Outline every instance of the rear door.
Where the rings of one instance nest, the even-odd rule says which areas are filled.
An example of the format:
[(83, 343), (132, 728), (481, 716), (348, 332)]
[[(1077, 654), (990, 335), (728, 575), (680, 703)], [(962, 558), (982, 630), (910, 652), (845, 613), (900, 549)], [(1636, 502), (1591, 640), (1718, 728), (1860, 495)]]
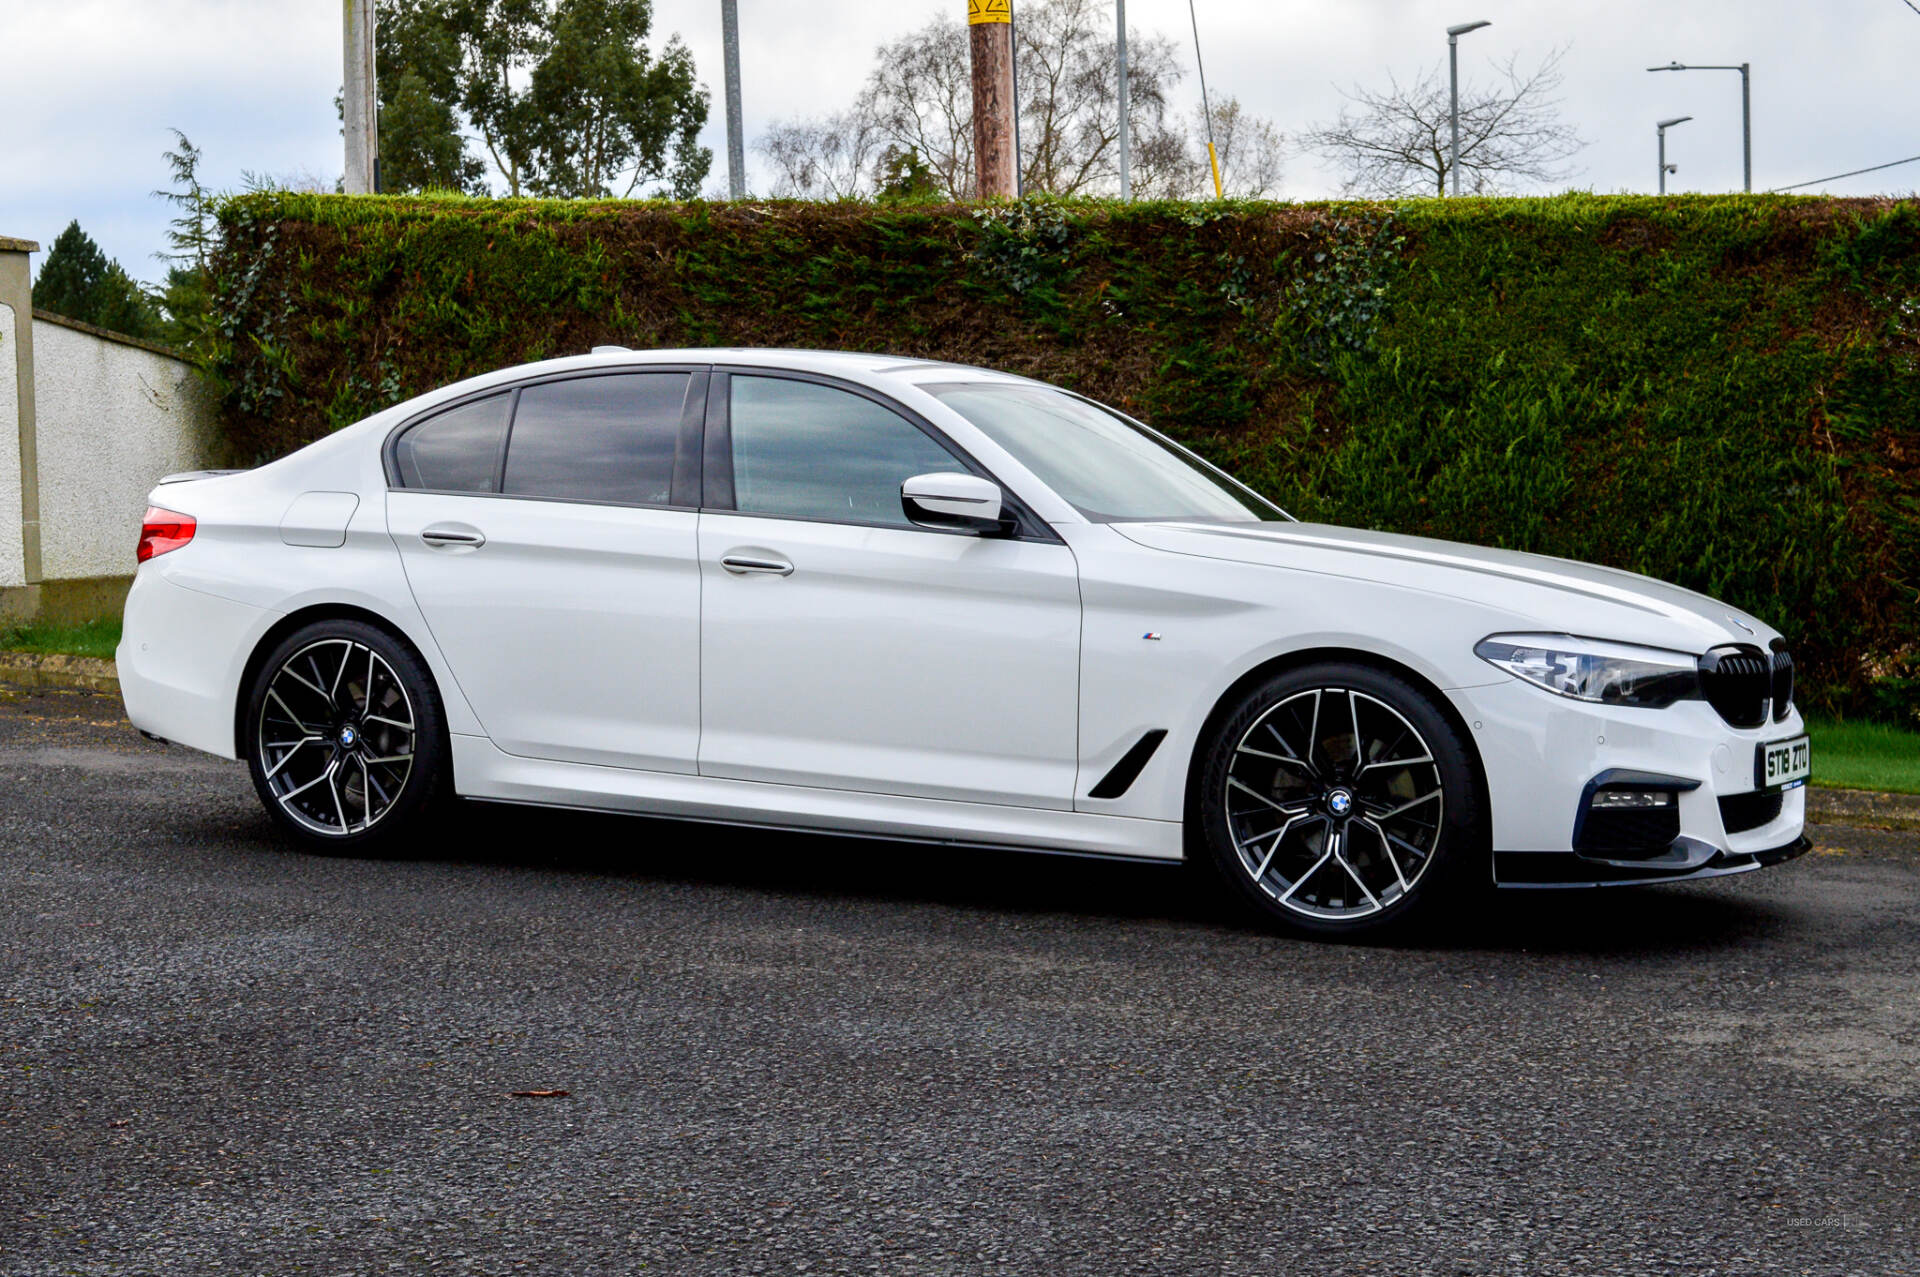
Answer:
[(388, 519), (416, 599), (456, 679), (490, 739), (505, 752), (530, 757), (674, 772), (695, 771), (699, 730), (699, 571), (697, 561), (699, 443), (707, 377), (705, 368), (650, 368), (542, 380), (454, 407), (405, 431), (392, 447)]
[(1080, 600), (1074, 554), (1030, 515), (1019, 538), (986, 537), (915, 527), (903, 514), (899, 485), (917, 473), (981, 471), (929, 426), (870, 392), (800, 376), (715, 370), (708, 436), (706, 502), (699, 535), (703, 582), (701, 775), (1007, 805), (1070, 809), (1076, 772)]

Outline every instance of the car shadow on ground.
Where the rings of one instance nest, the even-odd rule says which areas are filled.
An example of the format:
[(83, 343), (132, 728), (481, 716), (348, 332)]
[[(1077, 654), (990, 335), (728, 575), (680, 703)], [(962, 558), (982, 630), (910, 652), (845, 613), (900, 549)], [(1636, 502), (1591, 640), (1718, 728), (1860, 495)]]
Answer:
[[(398, 859), (725, 889), (825, 901), (940, 907), (1023, 916), (1189, 927), (1268, 941), (1274, 932), (1203, 875), (1184, 866), (951, 846), (874, 838), (818, 835), (664, 819), (464, 802), (432, 846)], [(1458, 904), (1428, 926), (1359, 942), (1384, 949), (1550, 953), (1635, 956), (1680, 955), (1753, 945), (1782, 937), (1797, 925), (1792, 907), (1740, 892), (1725, 881), (1653, 887), (1493, 892)], [(262, 815), (238, 828), (227, 822), (219, 832), (285, 855), (309, 855), (281, 836)]]

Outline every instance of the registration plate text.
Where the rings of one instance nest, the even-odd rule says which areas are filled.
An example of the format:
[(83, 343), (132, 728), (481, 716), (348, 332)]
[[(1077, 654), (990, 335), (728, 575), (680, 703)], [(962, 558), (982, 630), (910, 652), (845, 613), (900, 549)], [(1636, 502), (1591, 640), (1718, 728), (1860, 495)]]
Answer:
[(1797, 787), (1805, 783), (1811, 772), (1809, 737), (1804, 736), (1760, 745), (1756, 761), (1756, 787), (1762, 789), (1783, 789)]

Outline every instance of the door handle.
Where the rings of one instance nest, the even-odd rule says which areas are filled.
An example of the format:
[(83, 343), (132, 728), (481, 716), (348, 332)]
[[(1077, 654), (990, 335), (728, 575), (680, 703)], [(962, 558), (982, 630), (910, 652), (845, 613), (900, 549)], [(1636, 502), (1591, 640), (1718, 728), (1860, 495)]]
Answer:
[(438, 548), (454, 547), (477, 548), (484, 545), (486, 538), (479, 530), (462, 525), (436, 524), (428, 527), (419, 534), (425, 544)]
[(734, 554), (727, 554), (720, 559), (721, 566), (730, 573), (736, 575), (759, 574), (772, 574), (784, 577), (793, 574), (794, 565), (785, 559)]

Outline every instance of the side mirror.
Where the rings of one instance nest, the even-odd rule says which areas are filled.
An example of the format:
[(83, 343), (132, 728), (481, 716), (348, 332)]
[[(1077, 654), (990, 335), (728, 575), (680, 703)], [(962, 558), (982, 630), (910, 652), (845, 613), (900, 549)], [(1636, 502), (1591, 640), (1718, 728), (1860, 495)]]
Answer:
[(969, 474), (941, 472), (915, 476), (904, 481), (901, 488), (901, 499), (905, 516), (916, 525), (933, 529), (970, 531), (985, 534), (1011, 532), (1012, 521), (1003, 515), (1002, 492), (994, 482)]

